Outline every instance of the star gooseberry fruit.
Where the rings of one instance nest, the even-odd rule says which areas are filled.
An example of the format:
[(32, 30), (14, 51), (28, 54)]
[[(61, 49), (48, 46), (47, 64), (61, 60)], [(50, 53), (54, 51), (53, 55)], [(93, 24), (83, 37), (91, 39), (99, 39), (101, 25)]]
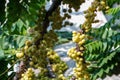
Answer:
[(16, 53), (16, 55), (17, 58), (21, 58), (25, 55), (24, 54), (23, 52), (20, 52)]

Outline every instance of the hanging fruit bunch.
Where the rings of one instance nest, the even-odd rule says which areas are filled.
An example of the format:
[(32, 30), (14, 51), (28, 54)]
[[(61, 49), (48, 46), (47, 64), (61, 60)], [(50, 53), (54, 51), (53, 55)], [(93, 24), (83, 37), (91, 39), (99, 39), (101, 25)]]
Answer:
[[(37, 26), (33, 28), (32, 28), (28, 31), (28, 35), (29, 34), (33, 37), (32, 40), (28, 40), (25, 42), (25, 46), (18, 51), (17, 50), (16, 57), (20, 59), (21, 59), (20, 66), (24, 66), (25, 67), (20, 67), (18, 74), (17, 76), (16, 74), (17, 80), (38, 80), (36, 79), (43, 80), (48, 80), (50, 78), (54, 78), (58, 80), (58, 79), (65, 78), (64, 76), (60, 77), (58, 76), (61, 76), (67, 68), (68, 68), (66, 63), (62, 61), (61, 60), (58, 54), (52, 50), (54, 46), (58, 39), (56, 33), (55, 34), (54, 30), (59, 29), (63, 26), (56, 26), (59, 24), (63, 24), (61, 22), (63, 21), (61, 16), (60, 15), (59, 8), (58, 10), (57, 8), (53, 14), (48, 10), (47, 12), (44, 6), (40, 9), (37, 24)], [(60, 18), (60, 20), (58, 21), (56, 21), (57, 25), (52, 25), (52, 29), (51, 29), (47, 31), (48, 26), (50, 25), (49, 22), (54, 22), (53, 20), (56, 20), (56, 18)], [(36, 71), (37, 69), (37, 73), (36, 75)], [(51, 14), (47, 14), (50, 13), (51, 13)], [(56, 14), (57, 12), (57, 16)], [(54, 17), (55, 16), (57, 17)]]
[(84, 56), (85, 46), (83, 46), (87, 43), (86, 42), (88, 39), (87, 33), (90, 32), (90, 31), (92, 27), (92, 23), (96, 23), (100, 21), (99, 20), (95, 20), (96, 15), (96, 11), (101, 10), (108, 9), (108, 5), (107, 7), (106, 4), (105, 0), (100, 1), (98, 0), (94, 0), (89, 8), (85, 11), (84, 10), (86, 20), (85, 21), (82, 25), (81, 30), (79, 31), (73, 31), (72, 35), (73, 37), (72, 36), (72, 41), (76, 43), (76, 47), (69, 49), (67, 54), (76, 62), (76, 66), (73, 70), (74, 72), (74, 76), (73, 80), (90, 80), (90, 76), (89, 72), (87, 72), (88, 67), (89, 65), (88, 66), (89, 63), (85, 61)]
[(86, 1), (84, 0), (74, 0), (76, 1), (70, 0), (63, 0), (63, 4), (68, 4), (69, 6), (68, 12), (71, 12), (71, 9), (74, 8), (76, 12), (77, 11), (80, 9), (80, 5)]
[(47, 53), (48, 58), (50, 62), (52, 69), (56, 76), (58, 80), (66, 80), (64, 76), (60, 77), (62, 74), (63, 76), (64, 71), (68, 68), (67, 64), (63, 61), (62, 62), (58, 54), (54, 51), (50, 49)]
[[(76, 12), (80, 7), (80, 5), (85, 1), (83, 0), (79, 0), (81, 1), (76, 0), (76, 1), (67, 0), (63, 0), (62, 4), (69, 4), (69, 8), (68, 10), (64, 9), (63, 8), (64, 16), (61, 16), (60, 12), (60, 8), (59, 6), (62, 0), (55, 0), (57, 1), (53, 1), (53, 6), (48, 10), (45, 9), (45, 6), (44, 6), (40, 9), (38, 17), (37, 26), (31, 29), (28, 34), (32, 35), (32, 40), (28, 40), (25, 42), (25, 46), (18, 51), (17, 50), (16, 57), (21, 59), (20, 66), (21, 66), (19, 70), (18, 75), (16, 75), (17, 79), (18, 80), (56, 80), (65, 80), (68, 78), (65, 78), (63, 74), (66, 69), (68, 68), (65, 62), (61, 61), (61, 60), (58, 54), (54, 51), (53, 52), (53, 48), (58, 39), (57, 40), (57, 36), (54, 30), (57, 30), (64, 26), (68, 25), (72, 25), (72, 23), (70, 23), (67, 21), (64, 22), (64, 20), (69, 19), (71, 18), (70, 14), (72, 11), (72, 9), (73, 7)], [(87, 8), (89, 9), (85, 11), (86, 17), (85, 15), (86, 20), (82, 27), (80, 31), (73, 31), (73, 36), (72, 40), (76, 43), (76, 47), (75, 48), (71, 48), (68, 52), (68, 54), (75, 62), (76, 60), (76, 67), (74, 68), (74, 72), (75, 80), (83, 80), (81, 79), (89, 80), (90, 78), (90, 76), (87, 70), (88, 63), (85, 61), (84, 56), (85, 47), (84, 46), (86, 42), (87, 38), (87, 33), (91, 30), (92, 26), (92, 23), (98, 22), (98, 20), (95, 20), (96, 13), (95, 13), (98, 9), (101, 10), (101, 6), (105, 6), (107, 4), (102, 2), (106, 2), (104, 1), (99, 2), (99, 0), (95, 0), (92, 4), (90, 8)], [(49, 26), (51, 26), (51, 30), (47, 30)], [(37, 69), (37, 73), (36, 75), (36, 71)], [(56, 6), (57, 4), (57, 8)]]

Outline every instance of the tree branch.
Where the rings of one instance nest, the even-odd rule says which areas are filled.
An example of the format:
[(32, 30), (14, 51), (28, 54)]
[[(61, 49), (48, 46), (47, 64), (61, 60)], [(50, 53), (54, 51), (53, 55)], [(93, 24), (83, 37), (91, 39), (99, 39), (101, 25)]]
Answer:
[[(40, 41), (43, 40), (44, 34), (48, 33), (47, 32), (47, 28), (49, 27), (50, 19), (49, 21), (49, 16), (52, 16), (52, 13), (58, 8), (61, 3), (62, 0), (52, 0), (53, 2), (51, 6), (46, 13), (45, 18), (43, 21), (42, 25), (43, 29), (43, 31), (39, 33), (43, 36), (39, 39), (39, 40), (34, 43), (38, 45), (39, 43), (40, 45)], [(38, 25), (39, 27), (39, 23), (38, 21)]]
[[(34, 44), (39, 45), (41, 40), (43, 40), (44, 34), (48, 33), (47, 32), (47, 28), (49, 27), (50, 19), (49, 21), (49, 16), (52, 16), (52, 13), (58, 8), (61, 3), (62, 0), (52, 0), (53, 2), (51, 6), (46, 13), (45, 18), (43, 21), (42, 26), (42, 30), (43, 28), (42, 32), (39, 33), (43, 36), (37, 41), (36, 42), (36, 43)], [(55, 78), (56, 77), (53, 71), (52, 70), (50, 63), (48, 58), (47, 57), (47, 61), (48, 63), (47, 68), (49, 72), (49, 76), (52, 78)], [(39, 23), (38, 21), (38, 27), (39, 25), (40, 21)]]

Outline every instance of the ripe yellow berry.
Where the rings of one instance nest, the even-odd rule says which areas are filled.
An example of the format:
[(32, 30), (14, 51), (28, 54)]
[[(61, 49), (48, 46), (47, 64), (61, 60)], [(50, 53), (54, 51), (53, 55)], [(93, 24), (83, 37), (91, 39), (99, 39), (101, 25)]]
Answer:
[(78, 57), (81, 53), (82, 52), (77, 52)]
[(90, 28), (91, 27), (85, 27), (86, 30)]
[(83, 58), (80, 58), (80, 61), (83, 61)]
[(73, 31), (72, 34), (77, 34), (77, 32), (75, 31)]
[(81, 53), (80, 56), (83, 56), (83, 53)]
[(85, 79), (89, 79), (89, 74), (85, 74), (84, 77)]
[(61, 74), (57, 77), (59, 78), (63, 78), (64, 76), (65, 75)]
[(71, 57), (74, 58), (77, 56), (74, 54), (72, 54)]
[(85, 32), (89, 32), (89, 29), (86, 29)]
[(83, 49), (84, 51), (84, 47), (80, 47), (81, 52)]
[(111, 7), (108, 6), (106, 6), (106, 10), (107, 10)]
[(85, 43), (85, 39), (82, 40), (77, 44), (82, 45)]
[(31, 73), (32, 69), (33, 68), (28, 68), (28, 72), (29, 70)]
[(83, 80), (83, 78), (78, 78), (78, 80)]
[(82, 66), (82, 65), (76, 69), (78, 70), (76, 71), (81, 71), (83, 69)]
[(76, 60), (79, 60), (81, 58), (77, 57), (76, 56)]
[(24, 50), (27, 50), (28, 48), (28, 46), (26, 46), (25, 45)]
[(85, 34), (83, 34), (78, 38), (83, 39), (85, 38)]
[(16, 53), (16, 57), (18, 58), (22, 58), (24, 55), (24, 53), (22, 52), (18, 52), (20, 53)]
[(83, 39), (82, 42), (85, 43), (85, 39)]
[(100, 2), (101, 5), (105, 5), (105, 2), (103, 1)]
[(78, 72), (77, 75), (80, 76), (83, 74), (80, 72)]
[(74, 42), (79, 42), (79, 38), (76, 36), (77, 37), (73, 37), (72, 40)]

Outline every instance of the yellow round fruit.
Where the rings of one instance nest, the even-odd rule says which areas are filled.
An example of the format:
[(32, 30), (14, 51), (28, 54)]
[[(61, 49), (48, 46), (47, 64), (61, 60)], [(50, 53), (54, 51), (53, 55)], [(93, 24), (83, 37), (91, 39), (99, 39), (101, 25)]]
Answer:
[(83, 58), (78, 59), (81, 61), (83, 61)]
[(77, 34), (77, 32), (75, 31), (73, 31), (72, 34)]
[(78, 71), (82, 71), (83, 69), (81, 65), (79, 68), (77, 68)]
[(22, 58), (24, 55), (24, 53), (22, 52), (18, 52), (20, 53), (16, 53), (16, 57), (18, 58)]
[(85, 38), (85, 34), (83, 34), (78, 38), (83, 39)]
[(101, 5), (105, 5), (105, 2), (103, 1), (100, 2)]
[(108, 6), (106, 6), (107, 11), (110, 7)]
[(77, 56), (75, 54), (71, 54), (71, 57), (74, 58)]
[(80, 50), (84, 50), (84, 47), (80, 47)]
[(89, 32), (89, 29), (86, 29), (85, 32)]
[(26, 46), (25, 45), (24, 50), (27, 50), (28, 48), (28, 46)]
[(80, 43), (77, 44), (82, 45), (85, 43), (85, 39), (82, 40), (78, 42)]
[(77, 52), (78, 57), (81, 53), (82, 52)]

